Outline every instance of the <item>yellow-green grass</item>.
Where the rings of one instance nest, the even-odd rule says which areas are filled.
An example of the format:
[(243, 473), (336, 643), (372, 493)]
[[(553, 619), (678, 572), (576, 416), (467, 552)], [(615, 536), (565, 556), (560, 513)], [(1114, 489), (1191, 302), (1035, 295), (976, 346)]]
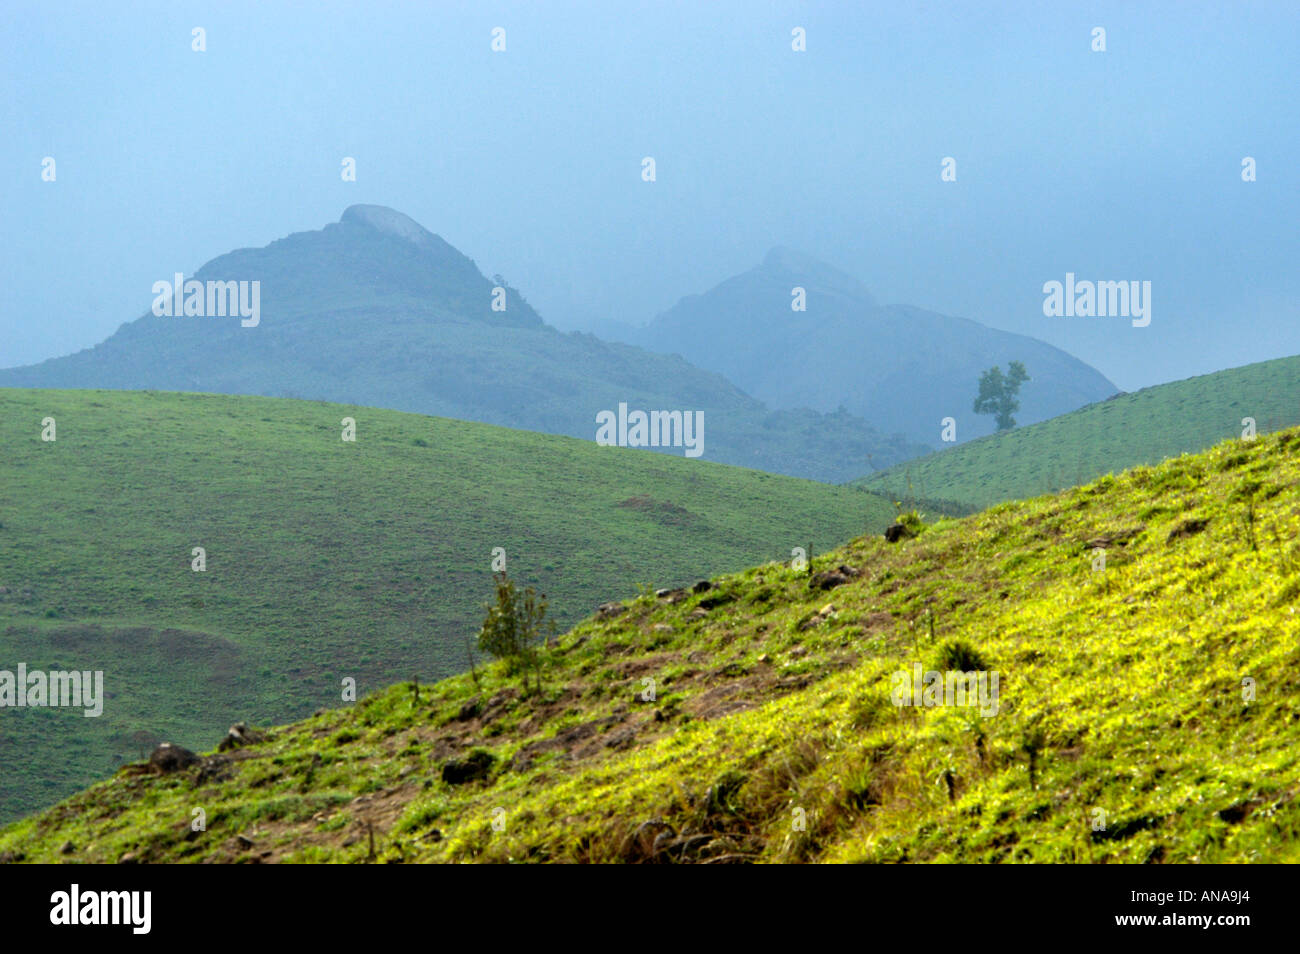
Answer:
[[(271, 730), (267, 740), (182, 773), (157, 777), (132, 766), (52, 809), (0, 831), (0, 858), (34, 861), (416, 861), (1280, 862), (1299, 860), (1300, 692), (1300, 430), (1239, 441), (1066, 491), (935, 524), (895, 545), (871, 535), (813, 561), (817, 574), (845, 565), (861, 574), (825, 591), (791, 566), (772, 562), (714, 580), (713, 587), (675, 601), (648, 593), (575, 627), (545, 654), (543, 691), (525, 695), (502, 664), (427, 686), (395, 685), (350, 706)], [(893, 673), (942, 667), (955, 654), (1000, 677), (996, 714), (956, 706), (898, 707), (890, 694)], [(443, 768), (477, 749), (494, 757), (486, 779), (458, 784), (443, 781)], [(191, 830), (197, 808), (206, 812), (206, 831)]]

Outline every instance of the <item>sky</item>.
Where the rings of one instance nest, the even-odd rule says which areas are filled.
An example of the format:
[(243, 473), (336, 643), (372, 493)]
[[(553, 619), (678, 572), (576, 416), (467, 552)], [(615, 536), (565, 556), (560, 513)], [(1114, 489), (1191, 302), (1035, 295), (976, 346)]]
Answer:
[[(1125, 390), (1300, 352), (1300, 193), (1295, 172), (1300, 150), (1300, 3), (1195, 3), (655, 2), (287, 3), (263, 2), (10, 5), (0, 28), (0, 282), (0, 368), (89, 348), (150, 308), (152, 285), (227, 252), (335, 222), (351, 203), (396, 207), (519, 289), (546, 320), (566, 330), (605, 320), (636, 324), (757, 264), (775, 244), (798, 249), (854, 274), (881, 303), (906, 303), (1038, 337), (1089, 362)], [(1080, 280), (1151, 281), (1151, 322), (1044, 316), (1044, 285), (1071, 272)], [(343, 158), (356, 159), (356, 182), (342, 181)], [(642, 159), (655, 158), (656, 181), (642, 181)], [(944, 157), (955, 159), (956, 181), (941, 180)], [(1255, 159), (1256, 181), (1242, 181), (1243, 158)], [(793, 29), (806, 31), (806, 51), (792, 50)], [(495, 27), (505, 29), (505, 51), (491, 49)], [(1105, 29), (1105, 52), (1093, 51), (1095, 27)], [(43, 181), (44, 158), (55, 159), (55, 181)], [(193, 50), (195, 27), (204, 29), (205, 51)], [(881, 356), (863, 355), (864, 375)]]

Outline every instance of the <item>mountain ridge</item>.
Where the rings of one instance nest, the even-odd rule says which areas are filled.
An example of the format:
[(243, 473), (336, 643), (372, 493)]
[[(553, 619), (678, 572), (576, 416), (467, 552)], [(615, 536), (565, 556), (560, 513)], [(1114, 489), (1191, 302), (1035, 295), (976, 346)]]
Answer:
[(261, 313), (257, 327), (243, 327), (235, 317), (172, 318), (145, 313), (94, 347), (26, 367), (0, 370), (0, 387), (147, 389), (295, 397), (352, 403), (594, 439), (598, 414), (624, 403), (641, 408), (701, 410), (709, 420), (705, 459), (828, 482), (843, 482), (925, 451), (923, 445), (877, 431), (858, 416), (795, 408), (771, 409), (716, 372), (699, 368), (686, 359), (576, 332), (564, 333), (546, 323), (517, 290), (484, 277), (473, 260), (405, 215), (382, 206), (349, 206), (339, 221), (318, 230), (294, 233), (259, 248), (234, 249), (209, 261), (192, 274), (192, 281), (259, 281)]

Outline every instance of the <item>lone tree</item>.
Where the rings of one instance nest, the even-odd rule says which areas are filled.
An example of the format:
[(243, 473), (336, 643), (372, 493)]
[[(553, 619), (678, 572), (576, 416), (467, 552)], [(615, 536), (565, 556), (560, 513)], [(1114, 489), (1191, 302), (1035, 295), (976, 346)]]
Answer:
[(1008, 373), (1004, 378), (999, 366), (995, 366), (982, 374), (979, 383), (979, 393), (974, 402), (973, 411), (979, 414), (995, 414), (998, 432), (1016, 427), (1016, 423), (1012, 415), (1021, 408), (1017, 397), (1021, 384), (1030, 380), (1022, 363), (1018, 361), (1011, 361)]
[(478, 648), (498, 659), (505, 660), (511, 674), (522, 673), (525, 692), (528, 688), (528, 672), (534, 673), (535, 689), (541, 691), (540, 656), (536, 644), (555, 631), (554, 621), (546, 619), (547, 601), (544, 595), (539, 598), (532, 586), (519, 593), (504, 571), (496, 574), (496, 604), (485, 604), (487, 614), (478, 636)]

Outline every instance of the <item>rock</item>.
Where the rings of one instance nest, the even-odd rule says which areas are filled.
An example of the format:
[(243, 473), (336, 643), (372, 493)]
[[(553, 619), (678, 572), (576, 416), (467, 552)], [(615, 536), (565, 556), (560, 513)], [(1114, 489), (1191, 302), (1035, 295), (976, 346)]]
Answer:
[(842, 564), (838, 568), (819, 572), (810, 578), (809, 583), (810, 588), (826, 590), (845, 584), (860, 576), (860, 572), (854, 568)]
[(626, 612), (626, 607), (617, 602), (607, 602), (600, 605), (597, 610), (597, 619), (603, 620), (607, 620), (615, 618)]
[(243, 834), (238, 835), (236, 840), (241, 847), (245, 849), (249, 849), (253, 848), (255, 844), (252, 839)]
[(462, 722), (467, 721), (475, 717), (480, 712), (480, 703), (478, 697), (463, 703), (457, 713), (456, 720)]
[(66, 855), (72, 854), (75, 850), (75, 846), (73, 842), (66, 840), (59, 850), (61, 854)]
[(692, 587), (692, 592), (697, 594), (705, 592), (713, 588), (713, 584), (707, 580), (701, 580)]
[(458, 785), (486, 779), (496, 759), (491, 753), (481, 750), (475, 750), (463, 759), (450, 760), (443, 765), (441, 772), (442, 781), (450, 785)]
[(226, 735), (218, 745), (218, 751), (224, 751), (261, 741), (265, 738), (264, 734), (251, 729), (243, 722), (239, 722), (229, 728)]
[(770, 659), (770, 655), (767, 653), (763, 653), (757, 658), (757, 662), (761, 664), (769, 663)]
[(676, 589), (663, 589), (656, 591), (656, 597), (666, 601), (671, 604), (675, 604), (680, 602), (687, 597), (687, 591), (681, 587)]
[(134, 853), (129, 851), (122, 854), (117, 862), (120, 864), (135, 864), (139, 862), (138, 856)]
[(659, 633), (670, 633), (674, 632), (674, 628), (671, 624), (663, 623), (657, 623), (651, 626), (652, 632)]
[(150, 768), (160, 774), (167, 774), (185, 769), (200, 762), (199, 756), (187, 749), (170, 743), (164, 742), (157, 747), (150, 756), (149, 763)]
[(702, 620), (708, 616), (708, 610), (703, 608), (697, 607), (688, 614), (687, 619), (690, 620)]
[(907, 527), (900, 523), (895, 523), (887, 527), (884, 533), (885, 540), (890, 543), (898, 542), (908, 537)]

